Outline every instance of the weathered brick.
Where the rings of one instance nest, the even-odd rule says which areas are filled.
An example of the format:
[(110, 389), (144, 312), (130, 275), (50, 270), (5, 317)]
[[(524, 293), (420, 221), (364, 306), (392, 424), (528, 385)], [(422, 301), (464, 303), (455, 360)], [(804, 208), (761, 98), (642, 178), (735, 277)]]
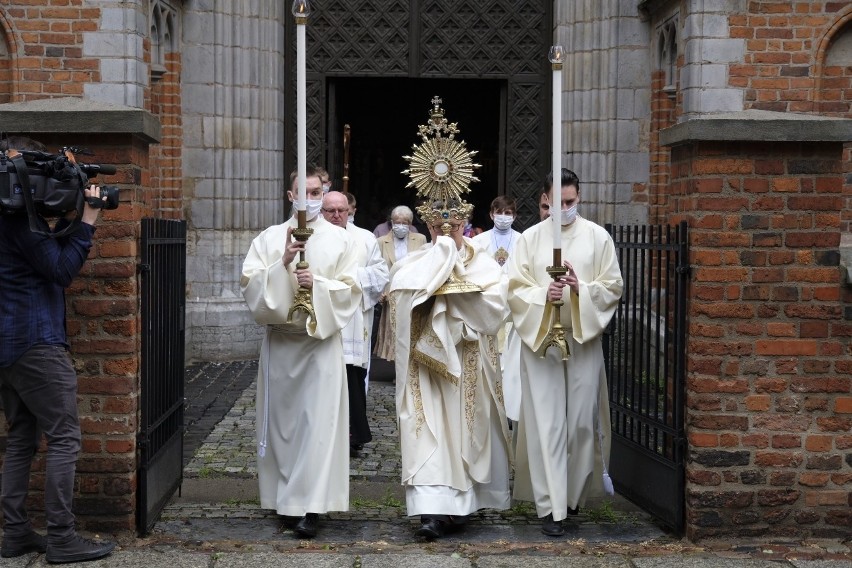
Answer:
[(797, 467), (803, 463), (804, 459), (803, 455), (799, 452), (772, 452), (765, 451), (755, 453), (754, 464), (763, 467), (777, 467), (781, 468), (788, 467)]
[(751, 460), (751, 453), (747, 451), (704, 450), (691, 452), (693, 461), (706, 467), (727, 467), (741, 465), (749, 465)]
[(807, 469), (826, 470), (839, 470), (842, 464), (842, 456), (838, 454), (814, 454), (807, 457), (806, 466)]
[(796, 502), (801, 497), (801, 492), (794, 490), (789, 489), (785, 490), (761, 490), (757, 491), (757, 501), (759, 505), (766, 506), (771, 506), (788, 505)]

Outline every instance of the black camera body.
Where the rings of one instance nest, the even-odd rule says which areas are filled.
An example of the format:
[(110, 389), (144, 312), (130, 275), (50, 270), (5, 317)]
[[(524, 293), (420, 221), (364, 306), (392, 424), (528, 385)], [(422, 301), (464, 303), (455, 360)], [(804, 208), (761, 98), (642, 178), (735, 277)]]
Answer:
[[(72, 149), (65, 148), (60, 154), (48, 154), (43, 152), (24, 150), (18, 152), (18, 158), (13, 151), (0, 152), (0, 209), (1, 213), (29, 212), (27, 190), (34, 212), (45, 217), (62, 216), (71, 211), (82, 212), (85, 189), (90, 185), (90, 179), (100, 174), (115, 174), (115, 167), (80, 163), (76, 162)], [(101, 186), (101, 193), (106, 199), (88, 199), (90, 206), (108, 209), (117, 209), (119, 201), (119, 192), (116, 186)], [(18, 171), (22, 165), (25, 172)]]

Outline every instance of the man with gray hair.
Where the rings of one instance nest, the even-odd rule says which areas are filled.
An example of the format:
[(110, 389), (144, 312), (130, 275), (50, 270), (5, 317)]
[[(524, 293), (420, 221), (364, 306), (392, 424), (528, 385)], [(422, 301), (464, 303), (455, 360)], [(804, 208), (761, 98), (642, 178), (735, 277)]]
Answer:
[(348, 195), (337, 191), (330, 191), (323, 196), (322, 213), (326, 221), (344, 229), (356, 244), (354, 252), (356, 258), (357, 278), (362, 290), (362, 303), (342, 332), (344, 361), (346, 365), (349, 403), (349, 431), (350, 457), (356, 457), (364, 444), (373, 440), (367, 418), (366, 403), (367, 378), (371, 356), (371, 340), (373, 323), (373, 311), (389, 281), (389, 270), (380, 253), (376, 239), (371, 232), (348, 223), (349, 205)]

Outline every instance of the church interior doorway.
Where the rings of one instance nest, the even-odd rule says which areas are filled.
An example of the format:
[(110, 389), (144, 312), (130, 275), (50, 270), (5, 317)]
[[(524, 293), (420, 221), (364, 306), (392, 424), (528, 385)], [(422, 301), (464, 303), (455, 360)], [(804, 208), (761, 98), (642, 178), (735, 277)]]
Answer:
[(457, 123), (460, 132), (456, 138), (465, 141), (468, 149), (479, 152), (472, 159), (482, 166), (473, 172), (480, 181), (471, 184), (471, 193), (465, 198), (475, 205), (473, 225), (486, 229), (490, 228), (489, 205), (494, 196), (505, 193), (505, 162), (506, 82), (501, 80), (467, 79), (350, 78), (328, 78), (328, 129), (326, 136), (329, 155), (327, 163), (336, 189), (342, 189), (344, 156), (343, 145), (343, 129), (346, 124), (350, 125), (349, 166), (349, 190), (356, 196), (358, 207), (355, 221), (358, 226), (371, 230), (385, 220), (391, 208), (401, 204), (414, 208), (416, 197), (416, 188), (406, 188), (410, 178), (401, 173), (409, 164), (402, 156), (411, 154), (413, 144), (421, 142), (417, 128), (428, 121), (433, 97), (438, 96), (448, 121)]

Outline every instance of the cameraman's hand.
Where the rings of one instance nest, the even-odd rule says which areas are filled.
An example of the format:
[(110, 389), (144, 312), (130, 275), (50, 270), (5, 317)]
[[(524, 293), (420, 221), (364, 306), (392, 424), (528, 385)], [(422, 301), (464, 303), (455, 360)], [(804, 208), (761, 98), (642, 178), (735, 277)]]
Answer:
[(88, 198), (92, 198), (106, 200), (106, 196), (101, 196), (100, 187), (93, 184), (84, 191), (85, 198), (83, 212), (81, 220), (84, 223), (94, 226), (96, 224), (101, 208), (92, 207), (88, 202)]

